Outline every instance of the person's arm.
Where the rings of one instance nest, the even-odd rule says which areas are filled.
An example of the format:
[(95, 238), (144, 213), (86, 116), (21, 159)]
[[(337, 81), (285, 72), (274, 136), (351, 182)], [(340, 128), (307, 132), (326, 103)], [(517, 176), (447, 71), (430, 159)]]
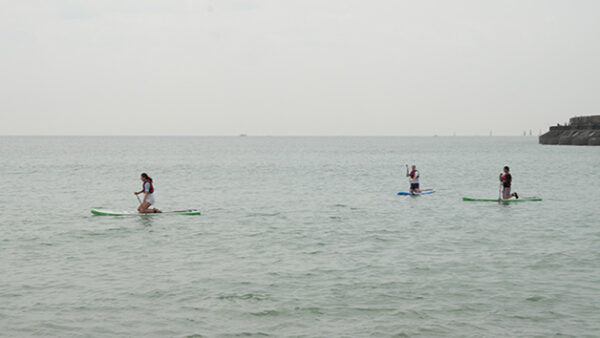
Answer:
[(144, 195), (143, 202), (146, 202), (147, 197), (150, 192), (149, 190), (150, 188), (150, 184), (147, 182), (145, 182), (143, 186), (142, 193), (143, 191)]
[(406, 177), (409, 177), (409, 169), (407, 164), (406, 167)]
[[(140, 190), (139, 192), (135, 192), (133, 193), (137, 195), (140, 194), (146, 192), (147, 188), (146, 190), (146, 183), (144, 183), (142, 190)], [(146, 198), (147, 192), (144, 197), (144, 202), (145, 200), (145, 196)]]
[(508, 176), (504, 176), (501, 172), (499, 179), (500, 179), (500, 185), (504, 187), (506, 183), (507, 180), (508, 182)]

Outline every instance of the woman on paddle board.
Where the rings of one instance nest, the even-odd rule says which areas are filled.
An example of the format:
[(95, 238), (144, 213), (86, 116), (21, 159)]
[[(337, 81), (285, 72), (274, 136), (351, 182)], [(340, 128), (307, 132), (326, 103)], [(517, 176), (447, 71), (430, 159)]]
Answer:
[(137, 209), (139, 213), (161, 213), (161, 211), (155, 208), (150, 209), (150, 206), (155, 203), (155, 199), (153, 194), (154, 190), (153, 183), (152, 185), (153, 180), (146, 173), (142, 173), (140, 177), (143, 183), (142, 190), (138, 192), (134, 192), (135, 196), (141, 193), (144, 193), (144, 197), (140, 205)]
[(421, 191), (419, 185), (419, 175), (420, 175), (418, 170), (416, 170), (416, 165), (412, 164), (412, 171), (409, 172), (408, 167), (408, 165), (406, 165), (406, 177), (410, 177), (409, 181), (410, 183), (410, 193), (420, 193)]
[(516, 192), (511, 194), (511, 187), (512, 177), (509, 171), (511, 170), (508, 168), (510, 167), (506, 166), (503, 168), (504, 174), (501, 173), (499, 178), (501, 182), (502, 190), (502, 198), (505, 199), (510, 199), (511, 197), (515, 197), (516, 199), (520, 198)]

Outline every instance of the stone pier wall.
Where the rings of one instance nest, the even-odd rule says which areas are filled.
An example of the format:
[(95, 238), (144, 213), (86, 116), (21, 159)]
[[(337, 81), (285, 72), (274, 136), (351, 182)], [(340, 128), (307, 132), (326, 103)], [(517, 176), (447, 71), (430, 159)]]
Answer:
[(540, 136), (539, 139), (539, 144), (560, 145), (600, 145), (600, 115), (596, 115), (592, 116), (580, 116), (571, 118), (568, 125), (564, 126), (560, 125), (550, 127), (548, 132)]

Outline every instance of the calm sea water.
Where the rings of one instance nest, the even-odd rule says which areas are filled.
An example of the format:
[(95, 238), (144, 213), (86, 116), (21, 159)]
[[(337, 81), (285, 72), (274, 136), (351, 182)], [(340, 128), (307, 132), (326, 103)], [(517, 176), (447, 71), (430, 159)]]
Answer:
[[(139, 137), (0, 137), (0, 336), (150, 337), (281, 336), (331, 337), (442, 336), (597, 336), (600, 328), (600, 147), (541, 146), (531, 137)], [(138, 204), (133, 192), (140, 189), (139, 173), (146, 172), (155, 179), (157, 206), (162, 209), (200, 208), (203, 216), (111, 217), (90, 215), (91, 207), (134, 210)], [(497, 198), (499, 173), (504, 165), (511, 166), (515, 190), (522, 196), (541, 196), (544, 201), (510, 204), (462, 202), (461, 196)], [(437, 194), (417, 197), (395, 196), (408, 188), (404, 165), (414, 163), (420, 168), (423, 188), (437, 188)]]

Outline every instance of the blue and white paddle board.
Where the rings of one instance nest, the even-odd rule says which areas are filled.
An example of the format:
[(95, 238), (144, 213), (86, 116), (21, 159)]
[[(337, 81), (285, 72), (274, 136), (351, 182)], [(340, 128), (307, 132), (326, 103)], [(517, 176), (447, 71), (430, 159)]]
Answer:
[(419, 193), (402, 192), (398, 192), (397, 195), (411, 195), (413, 196), (418, 195), (422, 195), (431, 194), (437, 192), (434, 190), (426, 190)]

